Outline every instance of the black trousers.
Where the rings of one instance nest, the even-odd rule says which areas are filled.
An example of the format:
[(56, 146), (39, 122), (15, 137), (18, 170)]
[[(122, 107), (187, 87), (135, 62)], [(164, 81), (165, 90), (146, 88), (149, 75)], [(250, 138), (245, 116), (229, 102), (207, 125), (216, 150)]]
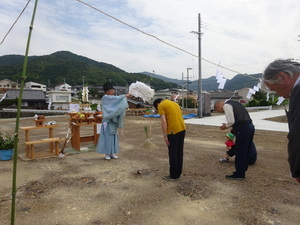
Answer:
[(168, 135), (168, 139), (170, 143), (169, 147), (168, 145), (169, 155), (170, 173), (170, 177), (174, 179), (176, 179), (180, 177), (182, 172), (183, 164), (183, 150), (184, 146), (185, 130), (173, 135)]
[(252, 123), (253, 122), (247, 122), (242, 125), (238, 130), (235, 135), (236, 135), (236, 139), (235, 146), (236, 150), (235, 167), (236, 171), (234, 172), (237, 176), (241, 177), (245, 177), (245, 174), (248, 168), (248, 164), (254, 164), (256, 160), (256, 150), (255, 146), (253, 142), (253, 138), (255, 131), (255, 129)]

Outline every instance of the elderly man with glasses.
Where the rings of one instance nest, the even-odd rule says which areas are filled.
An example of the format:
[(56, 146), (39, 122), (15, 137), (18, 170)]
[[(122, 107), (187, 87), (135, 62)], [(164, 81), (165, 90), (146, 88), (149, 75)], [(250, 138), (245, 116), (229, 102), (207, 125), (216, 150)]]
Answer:
[(289, 111), (285, 114), (287, 114), (289, 130), (288, 136), (288, 160), (292, 177), (296, 179), (300, 184), (300, 63), (289, 59), (284, 60), (280, 59), (269, 64), (265, 70), (262, 79), (263, 83), (269, 90), (274, 91), (280, 96), (290, 99), (289, 102)]

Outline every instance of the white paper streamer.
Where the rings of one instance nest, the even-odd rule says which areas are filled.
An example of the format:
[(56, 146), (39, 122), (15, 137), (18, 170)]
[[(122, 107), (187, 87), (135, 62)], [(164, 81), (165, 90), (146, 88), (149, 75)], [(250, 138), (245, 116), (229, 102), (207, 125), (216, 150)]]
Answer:
[(278, 102), (275, 104), (280, 105), (285, 99), (285, 98), (281, 96), (278, 98)]
[(252, 95), (249, 91), (246, 97), (247, 99), (251, 99)]
[(267, 92), (266, 99), (268, 102), (269, 100), (269, 92)]
[(0, 100), (1, 103), (6, 97), (7, 93), (4, 94), (4, 95)]
[(219, 83), (218, 89), (224, 89), (227, 79), (225, 78), (223, 78), (217, 81), (217, 83)]
[(138, 98), (142, 98), (144, 102), (151, 102), (149, 101), (153, 98), (155, 91), (152, 89), (147, 85), (142, 82), (136, 81), (136, 82), (131, 84), (129, 87), (129, 94), (133, 96)]
[(227, 79), (223, 76), (223, 73), (220, 69), (219, 67), (216, 72), (216, 78), (218, 85), (219, 83), (218, 89), (224, 89)]
[(84, 88), (83, 86), (82, 95), (82, 101), (84, 102), (88, 102), (88, 99), (89, 91), (87, 86), (85, 86)]
[(51, 110), (52, 100), (51, 96), (49, 99), (48, 108), (48, 110)]

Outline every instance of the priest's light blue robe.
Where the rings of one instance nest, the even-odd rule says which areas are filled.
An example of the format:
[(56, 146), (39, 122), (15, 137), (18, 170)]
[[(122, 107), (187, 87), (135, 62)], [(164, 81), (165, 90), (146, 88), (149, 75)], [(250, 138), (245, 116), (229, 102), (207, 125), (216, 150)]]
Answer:
[(117, 129), (123, 127), (123, 122), (125, 114), (125, 111), (128, 106), (127, 99), (125, 95), (116, 96), (108, 95), (104, 95), (102, 98), (102, 124), (100, 132), (100, 137), (96, 147), (96, 151), (100, 154), (114, 154), (119, 152), (118, 138)]

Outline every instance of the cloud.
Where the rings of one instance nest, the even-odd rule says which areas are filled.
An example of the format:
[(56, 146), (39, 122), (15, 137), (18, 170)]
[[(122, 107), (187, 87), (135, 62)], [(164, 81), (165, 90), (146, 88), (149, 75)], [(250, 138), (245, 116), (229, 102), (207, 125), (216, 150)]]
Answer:
[[(186, 67), (193, 67), (192, 73), (194, 78), (198, 78), (198, 58), (160, 42), (157, 38), (180, 48), (195, 55), (198, 55), (198, 36), (189, 32), (198, 30), (198, 13), (201, 13), (201, 32), (205, 34), (201, 35), (201, 53), (202, 57), (217, 64), (219, 63), (230, 70), (222, 70), (225, 77), (231, 79), (237, 72), (250, 74), (262, 72), (267, 64), (277, 58), (300, 58), (299, 53), (300, 43), (298, 39), (300, 25), (297, 18), (300, 6), (296, 0), (285, 1), (279, 0), (275, 2), (270, 0), (228, 0), (224, 1), (218, 0), (151, 0), (121, 0), (97, 1), (83, 0), (100, 10), (150, 35), (149, 36), (129, 27), (110, 17), (75, 0), (54, 0), (50, 1), (39, 1), (34, 25), (29, 55), (43, 55), (52, 53), (56, 51), (65, 50), (91, 58), (95, 60), (112, 64), (128, 72), (154, 71), (158, 74), (173, 78), (181, 79), (182, 73), (186, 73)], [(31, 1), (30, 5), (0, 48), (0, 55), (11, 54), (24, 54), (28, 35), (28, 29), (32, 14), (34, 1)], [(27, 1), (21, 1), (2, 0), (0, 24), (0, 40), (4, 36), (25, 5)], [(206, 78), (215, 74), (217, 66), (202, 60), (202, 77)]]

